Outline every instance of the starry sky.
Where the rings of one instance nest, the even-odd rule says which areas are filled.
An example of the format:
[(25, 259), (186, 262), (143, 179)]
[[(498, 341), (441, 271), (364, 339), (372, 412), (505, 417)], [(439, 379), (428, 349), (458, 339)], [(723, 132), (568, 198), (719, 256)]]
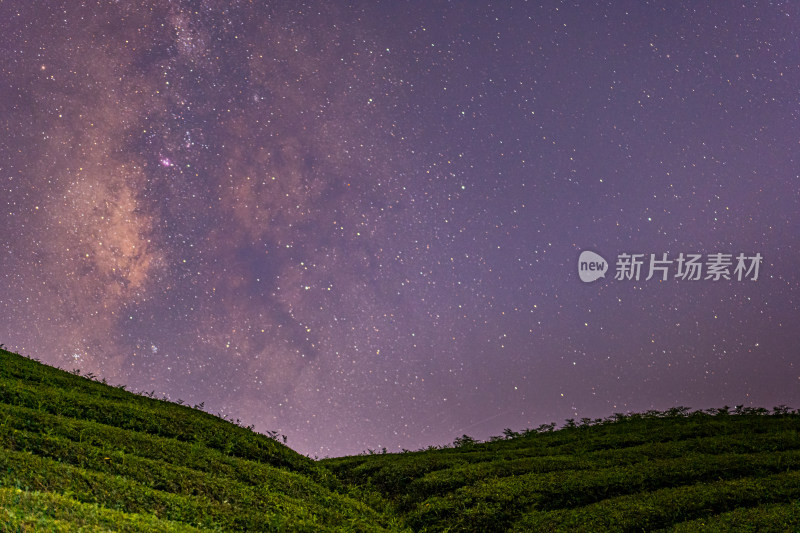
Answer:
[[(67, 370), (79, 369), (133, 389), (205, 406), (206, 411), (287, 435), (289, 447), (312, 456), (335, 456), (386, 447), (390, 452), (448, 443), (464, 433), (480, 439), (553, 421), (683, 405), (697, 407), (800, 405), (800, 5), (793, 2), (471, 2), (327, 2), (197, 1), (86, 2), (5, 0), (0, 5), (0, 340), (7, 348)], [(619, 254), (682, 254), (763, 255), (757, 279), (701, 279), (615, 279), (615, 260)], [(578, 256), (591, 249), (610, 263), (606, 277), (587, 284), (578, 279)]]

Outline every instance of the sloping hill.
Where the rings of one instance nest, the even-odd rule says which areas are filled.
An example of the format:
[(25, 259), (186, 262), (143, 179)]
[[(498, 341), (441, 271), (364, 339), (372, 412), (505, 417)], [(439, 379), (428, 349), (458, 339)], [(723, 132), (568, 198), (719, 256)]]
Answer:
[(376, 454), (312, 461), (273, 439), (195, 409), (125, 391), (0, 350), (0, 531), (390, 531), (800, 531), (800, 414), (787, 408), (690, 411), (684, 408), (569, 423), (557, 431), (553, 423), (479, 444), (465, 435), (452, 446), (398, 454)]
[(380, 454), (323, 460), (323, 464), (348, 483), (381, 491), (415, 531), (649, 531), (663, 529), (678, 531), (800, 531), (800, 415), (780, 407), (770, 415), (759, 409), (744, 409), (735, 414), (725, 409), (691, 413), (680, 407), (663, 413), (615, 417), (605, 421), (586, 421), (554, 432), (551, 424), (521, 436), (507, 430), (507, 438), (477, 445), (468, 438), (457, 439), (456, 447), (398, 454)]
[(62, 371), (5, 351), (0, 351), (0, 523), (3, 531), (72, 531), (77, 530), (171, 531), (212, 530), (266, 531), (279, 530), (302, 531), (348, 530), (361, 531), (397, 530), (390, 519), (346, 494), (338, 480), (325, 469), (273, 439), (195, 409), (134, 394)]

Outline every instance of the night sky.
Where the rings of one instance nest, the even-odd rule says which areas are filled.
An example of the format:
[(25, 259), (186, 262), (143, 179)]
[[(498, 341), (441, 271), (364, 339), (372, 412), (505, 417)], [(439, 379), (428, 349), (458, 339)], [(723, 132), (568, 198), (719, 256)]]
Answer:
[[(289, 447), (312, 456), (342, 455), (385, 447), (390, 451), (444, 444), (465, 433), (480, 439), (553, 421), (673, 407), (800, 405), (800, 3), (700, 2), (399, 2), (328, 3), (196, 1), (88, 2), (0, 2), (0, 341), (9, 349), (68, 370), (79, 369), (133, 389), (205, 406), (206, 411), (287, 435)], [(676, 279), (678, 255), (731, 254), (730, 279)], [(586, 284), (578, 278), (578, 256), (588, 249), (610, 262), (605, 278)], [(645, 254), (641, 279), (614, 279), (618, 255)], [(739, 254), (763, 256), (757, 279), (734, 275)], [(667, 280), (646, 277), (650, 254), (673, 261)]]

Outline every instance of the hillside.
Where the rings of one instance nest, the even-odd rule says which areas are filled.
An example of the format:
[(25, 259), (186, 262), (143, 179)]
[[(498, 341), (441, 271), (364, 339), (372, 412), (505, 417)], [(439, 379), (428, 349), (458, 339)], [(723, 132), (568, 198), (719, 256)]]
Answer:
[(348, 497), (338, 481), (325, 469), (273, 439), (195, 409), (127, 392), (0, 350), (0, 523), (3, 531), (73, 531), (82, 527), (87, 531), (175, 531), (214, 530), (267, 531), (280, 530), (303, 531), (349, 530), (360, 531), (396, 530), (389, 519), (358, 501)]
[(322, 460), (323, 464), (347, 482), (384, 493), (397, 513), (416, 531), (559, 531), (570, 532), (627, 531), (800, 531), (800, 415), (779, 407), (772, 414), (762, 409), (742, 409), (732, 412), (726, 408), (692, 413), (682, 407), (666, 411), (627, 416), (619, 415), (604, 421), (568, 422), (567, 427), (555, 431), (552, 424), (520, 435), (506, 429), (506, 436), (480, 445), (465, 436), (456, 440), (454, 447), (399, 454), (379, 454)]
[(646, 531), (800, 531), (800, 414), (787, 408), (692, 411), (683, 408), (571, 423), (556, 431), (554, 423), (520, 433), (510, 431), (484, 444), (463, 436), (452, 446), (398, 454), (373, 454), (313, 461), (270, 438), (193, 408), (134, 394), (0, 350), (0, 529), (7, 531)]

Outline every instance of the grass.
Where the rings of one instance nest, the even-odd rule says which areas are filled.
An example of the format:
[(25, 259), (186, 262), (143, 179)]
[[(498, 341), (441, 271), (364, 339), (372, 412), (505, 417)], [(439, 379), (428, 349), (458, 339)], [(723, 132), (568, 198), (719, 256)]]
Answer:
[(450, 446), (397, 454), (380, 453), (312, 461), (274, 439), (197, 409), (140, 395), (0, 350), (0, 531), (620, 531), (800, 531), (800, 413), (787, 408), (692, 411), (682, 408), (595, 420), (569, 421), (559, 430), (552, 423), (519, 433), (510, 430), (484, 444), (462, 435)]

